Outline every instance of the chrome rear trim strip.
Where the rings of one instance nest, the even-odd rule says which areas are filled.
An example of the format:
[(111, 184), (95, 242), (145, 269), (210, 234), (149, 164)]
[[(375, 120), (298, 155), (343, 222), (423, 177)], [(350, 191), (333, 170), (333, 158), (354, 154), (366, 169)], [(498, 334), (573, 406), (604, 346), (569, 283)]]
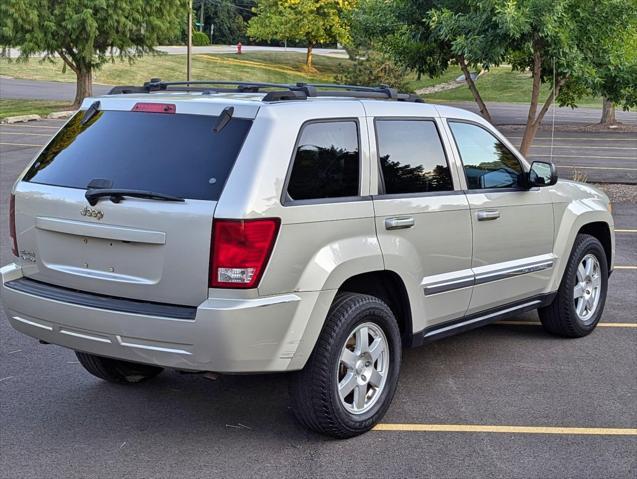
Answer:
[(23, 318), (18, 316), (12, 316), (12, 319), (31, 326), (43, 329), (49, 331), (53, 331), (53, 328), (49, 326), (32, 321)]

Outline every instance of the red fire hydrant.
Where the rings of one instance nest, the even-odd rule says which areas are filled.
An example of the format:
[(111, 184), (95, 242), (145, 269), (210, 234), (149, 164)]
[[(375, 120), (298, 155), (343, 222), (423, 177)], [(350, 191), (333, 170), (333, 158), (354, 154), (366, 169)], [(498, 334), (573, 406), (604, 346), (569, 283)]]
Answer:
[(242, 54), (242, 44), (240, 41), (237, 45), (237, 54)]

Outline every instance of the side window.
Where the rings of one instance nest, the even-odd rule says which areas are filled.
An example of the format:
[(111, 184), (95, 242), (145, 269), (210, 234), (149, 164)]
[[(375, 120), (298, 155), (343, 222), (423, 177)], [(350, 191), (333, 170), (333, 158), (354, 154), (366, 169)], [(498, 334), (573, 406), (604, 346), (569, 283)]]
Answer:
[(375, 124), (380, 164), (385, 194), (421, 193), (454, 190), (448, 164), (435, 123), (429, 120), (377, 120)]
[(358, 132), (357, 123), (353, 121), (330, 121), (308, 123), (302, 129), (296, 150), (291, 174), (288, 185), (287, 192), (290, 199), (297, 200), (319, 199), (358, 196), (360, 169)]
[(467, 181), (467, 185), (469, 190), (493, 188), (511, 188), (521, 185), (523, 169), (518, 159), (501, 142), (485, 129), (472, 124), (450, 121), (449, 124), (462, 160)]

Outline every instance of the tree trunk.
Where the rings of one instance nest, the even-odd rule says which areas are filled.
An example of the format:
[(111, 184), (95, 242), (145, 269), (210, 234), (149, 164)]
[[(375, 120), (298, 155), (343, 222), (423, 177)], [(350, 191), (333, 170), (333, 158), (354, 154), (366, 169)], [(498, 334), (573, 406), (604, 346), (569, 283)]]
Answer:
[(488, 110), (486, 105), (482, 99), (480, 94), (471, 76), (468, 66), (464, 57), (460, 55), (457, 59), (457, 62), (461, 69), (464, 75), (467, 84), (479, 108), (481, 114), (485, 119), (491, 123), (493, 123), (491, 116)]
[(614, 103), (606, 98), (604, 98), (603, 101), (602, 118), (601, 116), (600, 124), (608, 126), (616, 123), (615, 107)]
[(76, 74), (76, 94), (75, 99), (72, 107), (78, 110), (82, 102), (86, 97), (92, 96), (92, 71), (90, 67), (85, 66), (77, 67)]
[(202, 0), (200, 8), (200, 19), (199, 32), (203, 32), (204, 13), (204, 3)]
[(313, 70), (313, 50), (314, 44), (312, 43), (308, 43), (306, 57), (306, 69), (309, 71)]
[(533, 45), (533, 62), (531, 99), (527, 116), (527, 120), (520, 148), (520, 152), (526, 156), (539, 127), (541, 120), (537, 121), (536, 116), (540, 92), (541, 87), (542, 61), (538, 40), (534, 40)]

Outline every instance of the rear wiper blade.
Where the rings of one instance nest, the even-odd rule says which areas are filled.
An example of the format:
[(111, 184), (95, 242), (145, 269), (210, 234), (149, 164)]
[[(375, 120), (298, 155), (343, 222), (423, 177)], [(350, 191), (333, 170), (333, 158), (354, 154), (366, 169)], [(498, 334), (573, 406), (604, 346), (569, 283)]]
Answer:
[(95, 114), (99, 112), (100, 105), (100, 101), (94, 101), (88, 108), (85, 112), (80, 123), (80, 125), (84, 125), (90, 121), (95, 115)]
[(131, 197), (156, 200), (164, 201), (185, 202), (184, 198), (166, 194), (140, 190), (128, 189), (88, 189), (85, 196), (91, 206), (95, 206), (101, 197), (109, 197), (114, 203), (118, 203), (125, 197)]
[(228, 123), (229, 123), (232, 118), (234, 111), (234, 107), (230, 106), (231, 107), (225, 107), (221, 113), (216, 124), (213, 129), (213, 133), (218, 133), (223, 130)]

